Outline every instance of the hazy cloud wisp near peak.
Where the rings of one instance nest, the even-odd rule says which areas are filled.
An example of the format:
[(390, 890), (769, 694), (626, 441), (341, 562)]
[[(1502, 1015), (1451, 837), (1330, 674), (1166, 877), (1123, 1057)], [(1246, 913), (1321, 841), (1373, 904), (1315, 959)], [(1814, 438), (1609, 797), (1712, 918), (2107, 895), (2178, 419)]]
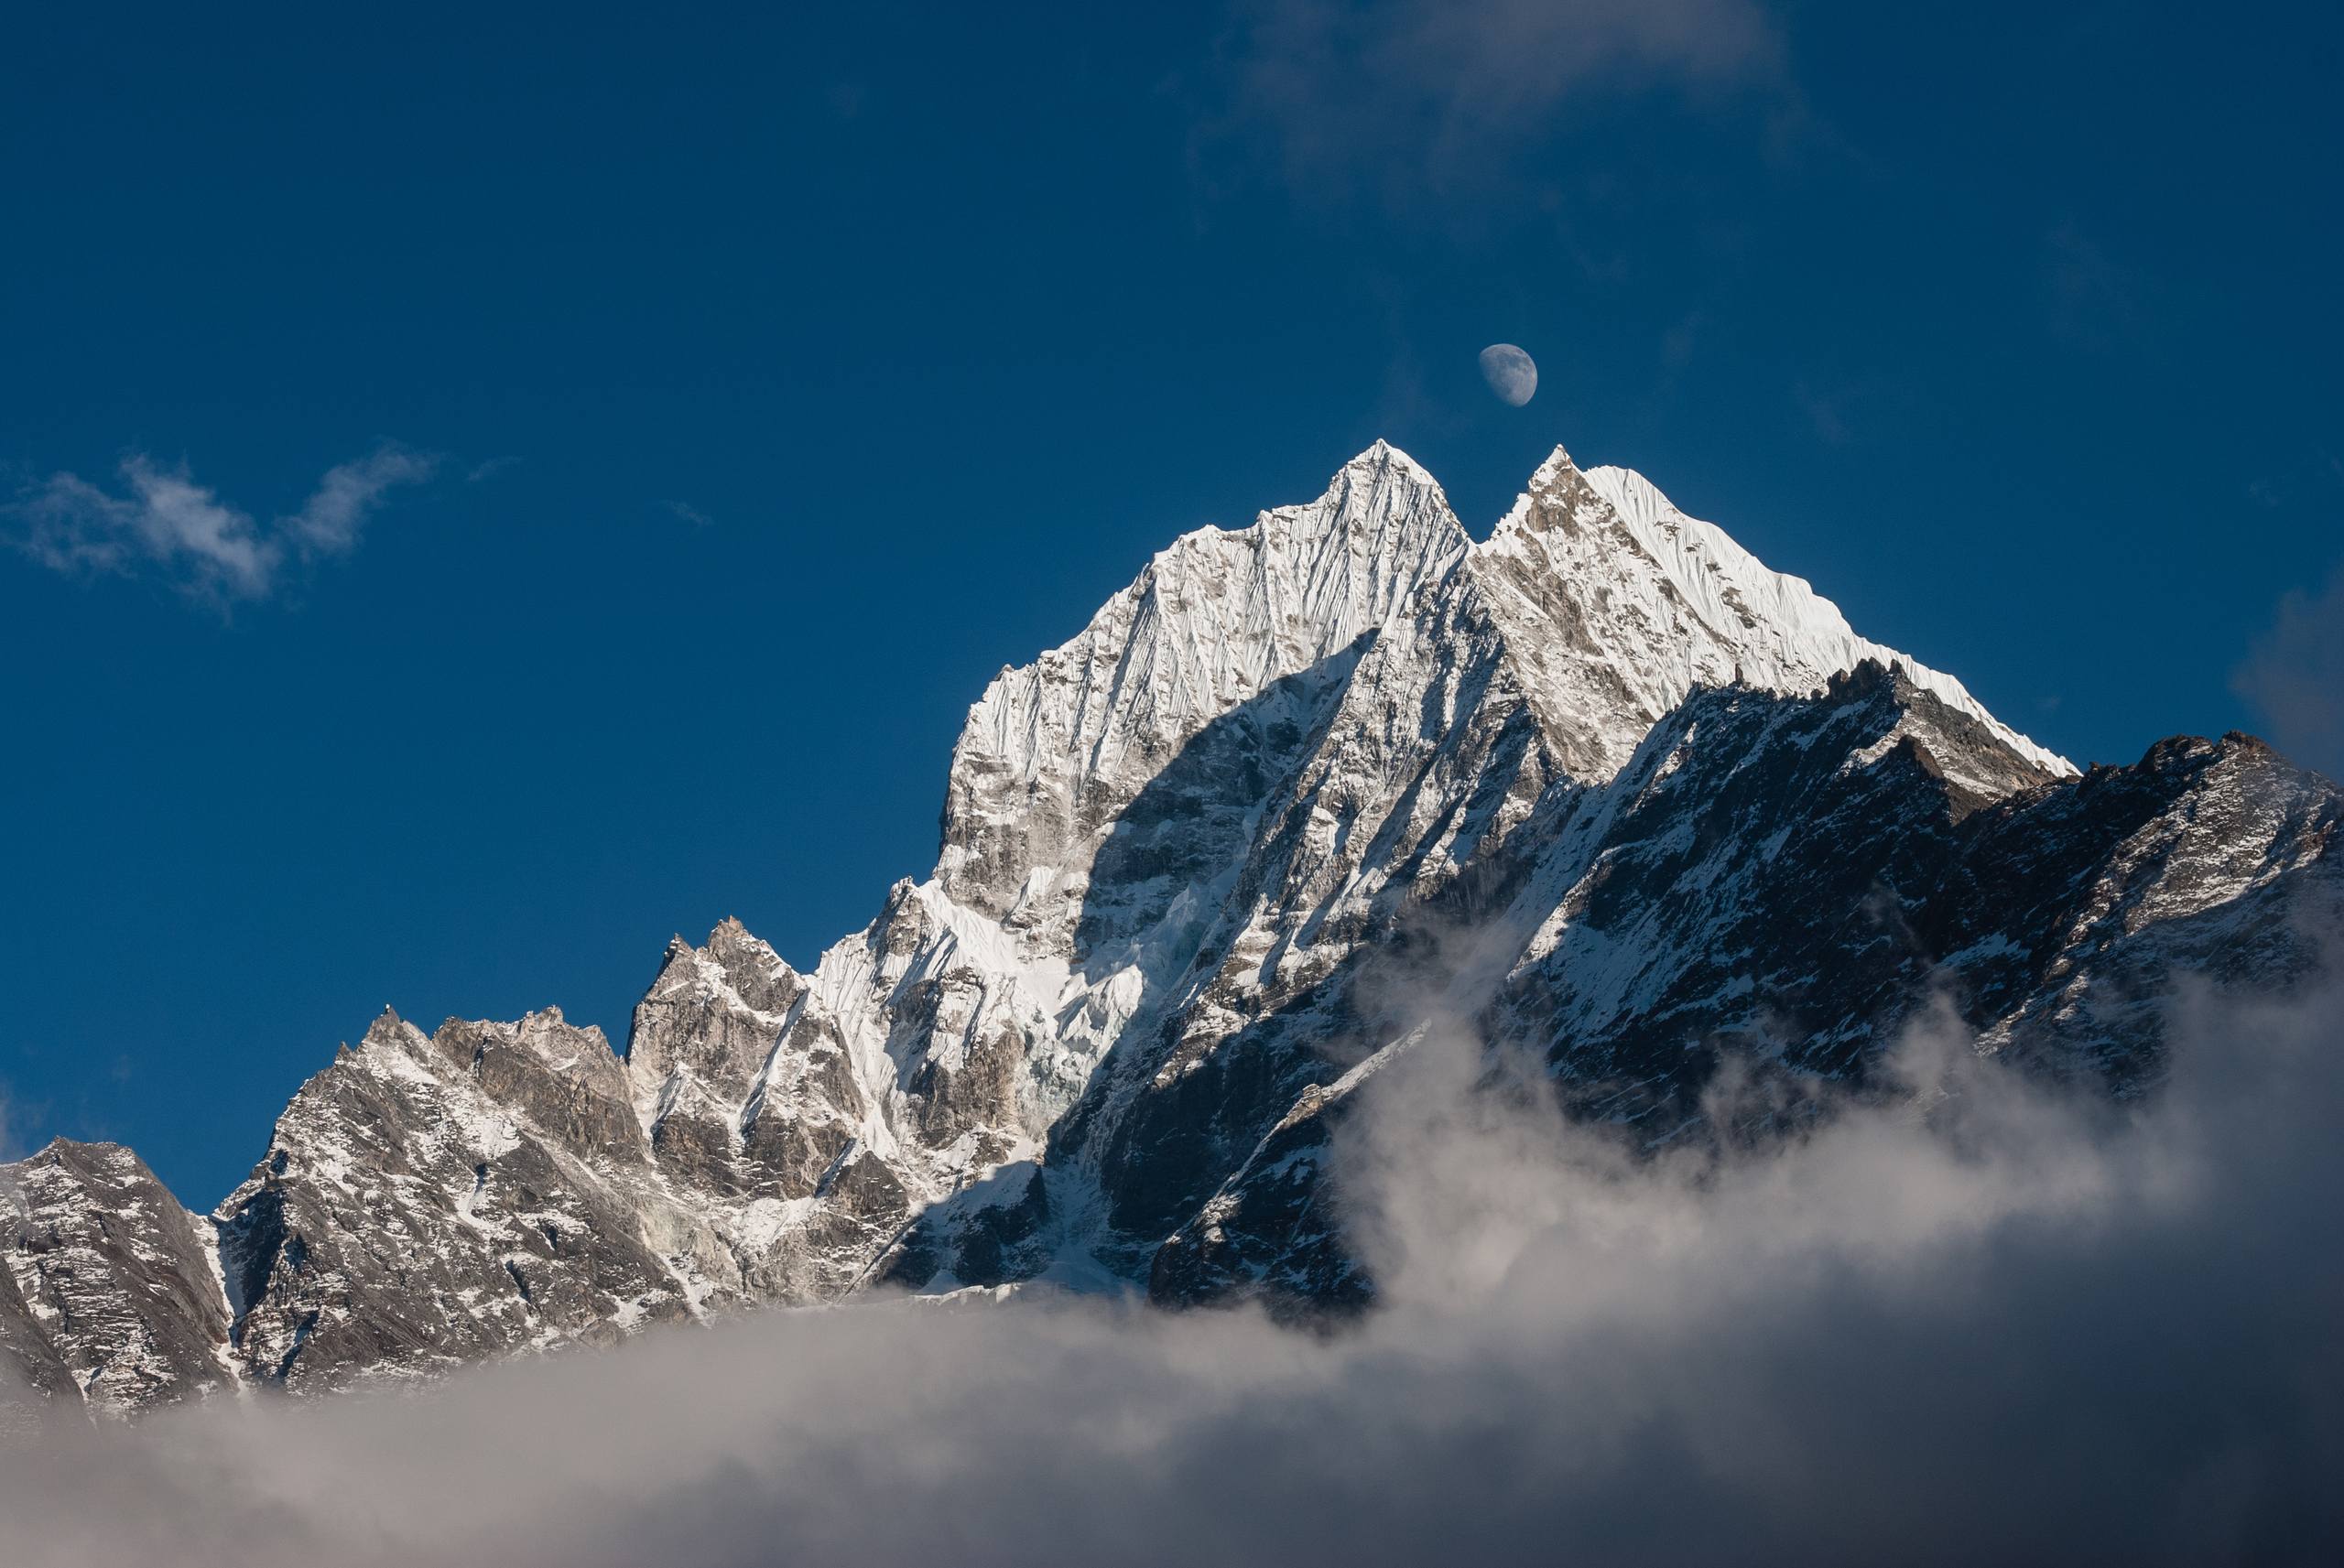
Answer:
[(2273, 622), (2232, 675), (2232, 689), (2263, 713), (2273, 742), (2294, 761), (2344, 780), (2344, 566), (2337, 567), (2317, 594), (2294, 589), (2279, 602)]
[(1774, 21), (1755, 0), (1383, 0), (1356, 7), (1318, 0), (1253, 0), (1236, 6), (1222, 61), (1226, 110), (1211, 125), (1207, 140), (1263, 137), (1288, 181), (1322, 197), (1373, 184), (1395, 197), (1485, 182), (1521, 148), (1546, 132), (1565, 101), (1594, 83), (1723, 86), (1779, 76), (1784, 47)]

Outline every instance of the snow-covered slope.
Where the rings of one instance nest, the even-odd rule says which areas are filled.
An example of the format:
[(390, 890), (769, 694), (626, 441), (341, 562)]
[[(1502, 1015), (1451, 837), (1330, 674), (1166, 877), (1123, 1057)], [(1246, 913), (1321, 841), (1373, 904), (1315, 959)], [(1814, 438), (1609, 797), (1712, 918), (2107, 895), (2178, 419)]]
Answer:
[[(2000, 741), (2026, 760), (2055, 774), (2073, 774), (2074, 765), (1993, 719), (1959, 680), (1854, 633), (1834, 603), (1817, 595), (1805, 579), (1770, 570), (1715, 524), (1688, 517), (1643, 475), (1623, 468), (1600, 466), (1585, 470), (1586, 484), (1608, 504), (1644, 555), (1658, 564), (1691, 613), (1711, 635), (1732, 647), (1749, 683), (1774, 689), (1794, 689), (1868, 660), (1903, 666), (1908, 678), (1954, 709), (1984, 722)], [(1552, 460), (1532, 482), (1535, 494), (1556, 465)], [(1532, 503), (1526, 495), (1508, 523), (1523, 516)]]
[(938, 881), (958, 903), (1019, 927), (1049, 926), (1079, 887), (1097, 834), (1210, 720), (1347, 647), (1384, 622), (1452, 570), (1470, 545), (1429, 473), (1381, 441), (1340, 470), (1318, 502), (1264, 513), (1246, 530), (1203, 529), (1177, 539), (1093, 617), (1081, 634), (1028, 665), (1000, 674), (972, 708), (952, 757)]
[[(2154, 1010), (2095, 1005), (2098, 976), (2144, 981), (2176, 962), (2243, 981), (2291, 972), (2285, 912), (2336, 892), (2336, 792), (2240, 739), (2087, 775), (1991, 717), (1957, 681), (1857, 635), (1835, 608), (1623, 469), (1579, 470), (1558, 448), (1488, 541), (1472, 544), (1426, 470), (1382, 442), (1339, 470), (1319, 499), (1175, 540), (1069, 642), (987, 686), (954, 747), (935, 871), (890, 889), (874, 920), (801, 972), (734, 922), (667, 950), (621, 1056), (550, 1010), (512, 1024), (450, 1022), (429, 1035), (387, 1015), (297, 1096), (255, 1174), (203, 1225), (223, 1268), (159, 1325), (140, 1381), (113, 1387), (81, 1370), (114, 1353), (40, 1306), (64, 1291), (22, 1230), (0, 1304), (0, 1344), (45, 1387), (131, 1407), (234, 1379), (301, 1388), (396, 1376), (769, 1302), (827, 1301), (884, 1282), (927, 1290), (1038, 1280), (1193, 1301), (1238, 1292), (1326, 1305), (1372, 1294), (1321, 1186), (1326, 1129), (1433, 1011), (1542, 1054), (1579, 1109), (1674, 1136), (1728, 1054), (1804, 1074), (1856, 1075), (1906, 1009), (1956, 974), (1973, 1024), (2005, 1049), (2129, 1085), (2154, 1077)], [(41, 1210), (60, 1249), (101, 1257), (100, 1206), (53, 1200)], [(91, 1261), (72, 1277), (126, 1303), (131, 1284)], [(59, 1179), (19, 1167), (24, 1192)]]

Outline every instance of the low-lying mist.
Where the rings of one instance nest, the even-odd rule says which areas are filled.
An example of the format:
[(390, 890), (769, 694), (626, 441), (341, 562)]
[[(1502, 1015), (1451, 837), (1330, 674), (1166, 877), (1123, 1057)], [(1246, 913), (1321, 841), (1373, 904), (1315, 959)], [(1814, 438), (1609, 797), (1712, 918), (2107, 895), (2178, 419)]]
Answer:
[(2344, 1271), (2334, 1210), (2344, 1191), (2344, 989), (2328, 984), (2278, 1005), (2176, 998), (2169, 1081), (2132, 1102), (2056, 1088), (1980, 1057), (1948, 1020), (1912, 1030), (1893, 1063), (1909, 1093), (1844, 1103), (1772, 1152), (1622, 1154), (1616, 1141), (1487, 1091), (1477, 1049), (1435, 1037), (1376, 1077), (1335, 1153), (1384, 1303), (1344, 1332), (1295, 1333), (1250, 1312), (1163, 1313), (1103, 1302), (884, 1303), (757, 1316), (465, 1374), (422, 1391), (222, 1403), (97, 1430), (64, 1415), (0, 1454), (0, 1552), (11, 1563), (1261, 1563), (2334, 1561), (2344, 1543)]

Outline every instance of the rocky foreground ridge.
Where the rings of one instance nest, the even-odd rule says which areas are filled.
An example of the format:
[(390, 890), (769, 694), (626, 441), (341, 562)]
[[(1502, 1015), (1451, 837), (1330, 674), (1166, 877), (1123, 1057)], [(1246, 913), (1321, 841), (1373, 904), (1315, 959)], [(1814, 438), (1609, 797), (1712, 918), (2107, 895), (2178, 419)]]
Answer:
[(1361, 1083), (1433, 1015), (1538, 1055), (1574, 1109), (1656, 1143), (1698, 1127), (1703, 1088), (1722, 1066), (1855, 1081), (1916, 1009), (1948, 1003), (1990, 1048), (2129, 1093), (2159, 1075), (2161, 997), (2183, 972), (2222, 985), (2285, 987), (2314, 961), (2306, 930), (2344, 910), (2339, 791), (2245, 736), (2165, 741), (2132, 766), (2077, 770), (1995, 719), (1954, 679), (1861, 638), (1801, 580), (1774, 573), (1633, 472), (1548, 459), (1489, 541), (1471, 542), (1427, 472), (1382, 442), (1344, 467), (1318, 500), (1176, 540), (1066, 644), (992, 681), (953, 751), (936, 871), (890, 890), (876, 919), (800, 973), (735, 922), (668, 948), (621, 1054), (556, 1011), (424, 1031), (387, 1012), (294, 1097), (253, 1174), (208, 1217), (187, 1212), (129, 1150), (62, 1141), (0, 1172), (0, 1357), (42, 1393), (110, 1413), (244, 1386), (306, 1390), (399, 1377), (754, 1305), (1027, 1281), (1145, 1292), (1166, 1304), (1262, 1298), (1287, 1312), (1364, 1303), (1376, 1288), (1346, 1238), (1327, 1141)]

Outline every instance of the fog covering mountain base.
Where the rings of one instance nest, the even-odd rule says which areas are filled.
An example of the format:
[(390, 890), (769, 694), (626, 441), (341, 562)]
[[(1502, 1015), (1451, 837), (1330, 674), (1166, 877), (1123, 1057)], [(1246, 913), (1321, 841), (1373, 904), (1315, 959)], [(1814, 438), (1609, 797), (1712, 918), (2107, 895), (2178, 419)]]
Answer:
[[(1820, 1085), (1803, 1131), (1771, 1147), (1649, 1150), (1492, 1080), (1483, 1041), (1438, 1028), (1383, 1076), (1337, 1151), (1386, 1301), (1335, 1336), (1293, 1333), (1252, 1310), (1171, 1314), (1095, 1297), (958, 1298), (775, 1312), (651, 1334), (616, 1351), (515, 1359), (424, 1388), (320, 1400), (219, 1399), (96, 1427), (53, 1403), (0, 1468), (12, 1561), (43, 1564), (741, 1564), (787, 1561), (1154, 1563), (1682, 1562), (2333, 1562), (2344, 1528), (2332, 1479), (2344, 1461), (2344, 1255), (2333, 1244), (2344, 1110), (2343, 996), (2330, 981), (2282, 1004), (2230, 1001), (2191, 983), (2166, 1002), (2169, 1077), (2164, 1093), (2120, 1100), (1986, 1056), (1944, 1009), (1916, 1018), (1878, 1062), (1877, 1094)], [(1745, 1081), (1717, 1086), (1710, 1113), (1727, 1123), (1777, 1103)]]
[(989, 685), (953, 749), (935, 873), (890, 890), (875, 920), (801, 973), (734, 922), (666, 953), (622, 1055), (552, 1008), (514, 1022), (450, 1021), (429, 1033), (388, 1012), (294, 1097), (253, 1175), (207, 1217), (189, 1214), (126, 1149), (60, 1142), (7, 1171), (18, 1226), (0, 1281), (0, 1350), (48, 1402), (104, 1416), (201, 1396), (412, 1381), (468, 1362), (620, 1339), (648, 1326), (895, 1291), (1145, 1293), (1161, 1305), (1247, 1303), (1323, 1321), (1430, 1288), (1431, 1271), (1374, 1240), (1405, 1182), (1367, 1189), (1340, 1154), (1370, 1087), (1470, 1039), (1477, 1073), (1523, 1062), (1566, 1114), (1659, 1162), (1798, 1139), (1833, 1093), (1893, 1091), (1892, 1050), (1925, 1022), (2004, 1063), (2110, 1102), (2170, 1091), (2169, 998), (2187, 980), (2224, 998), (2283, 999), (2311, 983), (2344, 890), (2333, 852), (2344, 796), (2246, 736), (2163, 741), (2132, 766), (2078, 771), (1992, 718), (1955, 679), (1861, 638), (1801, 580), (1775, 574), (1627, 470), (1580, 470), (1557, 449), (1487, 542), (1470, 541), (1428, 473), (1381, 442), (1340, 470), (1318, 500), (1176, 540), (1071, 641)]

